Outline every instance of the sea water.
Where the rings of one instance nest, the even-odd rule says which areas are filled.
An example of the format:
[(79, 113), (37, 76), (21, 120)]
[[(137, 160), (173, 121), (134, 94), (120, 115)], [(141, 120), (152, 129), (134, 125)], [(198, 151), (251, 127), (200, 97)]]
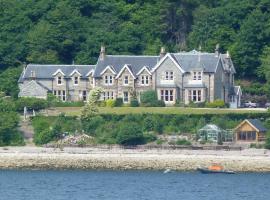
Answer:
[(174, 172), (165, 174), (160, 171), (63, 171), (54, 171), (48, 170), (40, 171), (0, 170), (0, 199), (5, 200), (97, 200), (167, 200), (181, 199), (186, 200), (270, 200), (270, 174), (264, 173), (241, 173), (233, 175), (223, 174), (201, 174), (197, 172)]

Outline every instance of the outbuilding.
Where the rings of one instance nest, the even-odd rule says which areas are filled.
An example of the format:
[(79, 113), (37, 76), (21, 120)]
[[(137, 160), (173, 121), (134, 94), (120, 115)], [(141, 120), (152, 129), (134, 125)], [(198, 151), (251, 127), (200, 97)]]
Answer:
[(258, 142), (265, 141), (266, 137), (266, 134), (267, 130), (263, 125), (261, 121), (257, 119), (246, 119), (238, 125), (235, 129), (235, 141), (238, 142)]

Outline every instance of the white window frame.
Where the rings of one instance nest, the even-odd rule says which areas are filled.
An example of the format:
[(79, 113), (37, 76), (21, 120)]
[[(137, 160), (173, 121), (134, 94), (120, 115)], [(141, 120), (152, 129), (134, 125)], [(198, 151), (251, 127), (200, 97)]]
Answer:
[(113, 76), (111, 75), (105, 75), (104, 78), (104, 84), (107, 85), (113, 85)]
[(143, 85), (148, 86), (149, 84), (149, 76), (147, 75), (142, 75), (141, 78), (141, 85)]
[[(57, 85), (62, 85), (63, 83), (63, 77), (61, 76), (57, 76)], [(59, 82), (60, 82), (60, 83), (59, 84)]]
[[(123, 103), (128, 103), (129, 101), (129, 93), (126, 91), (124, 91), (123, 94)], [(126, 94), (127, 94), (127, 95), (126, 96)]]
[(129, 76), (127, 75), (125, 75), (123, 81), (123, 85), (129, 85)]
[(83, 101), (87, 101), (87, 92), (88, 91), (84, 90), (82, 92), (82, 99)]
[(174, 72), (172, 71), (165, 71), (165, 80), (169, 80), (170, 81), (174, 80)]
[(188, 90), (188, 98), (190, 102), (191, 102), (191, 101), (196, 103), (201, 102), (202, 102), (202, 90), (198, 89), (194, 90)]
[[(79, 85), (79, 77), (78, 76), (74, 76), (73, 82), (74, 80), (74, 85)], [(76, 79), (77, 77), (77, 81)], [(77, 82), (77, 83), (76, 84), (76, 82)]]
[(199, 71), (194, 71), (193, 74), (193, 80), (202, 80), (203, 73), (201, 71), (197, 72)]
[(164, 89), (160, 90), (160, 96), (162, 101), (167, 102), (174, 102), (174, 90), (170, 89)]
[(103, 100), (105, 101), (109, 99), (114, 99), (114, 92), (112, 91), (104, 91), (103, 94)]

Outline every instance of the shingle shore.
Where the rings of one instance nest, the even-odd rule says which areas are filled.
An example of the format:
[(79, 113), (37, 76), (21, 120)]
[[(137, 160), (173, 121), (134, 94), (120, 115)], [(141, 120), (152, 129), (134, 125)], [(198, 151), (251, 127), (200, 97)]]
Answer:
[(184, 171), (196, 170), (197, 166), (206, 167), (214, 163), (222, 164), (227, 169), (242, 172), (270, 172), (270, 160), (269, 151), (261, 150), (236, 152), (214, 151), (165, 151), (149, 151), (127, 150), (110, 150), (106, 151), (102, 150), (88, 150), (80, 148), (64, 150), (65, 151), (46, 149), (47, 148), (26, 150), (18, 150), (16, 149), (0, 150), (0, 168), (3, 169), (90, 169), (125, 170), (161, 170), (168, 169)]

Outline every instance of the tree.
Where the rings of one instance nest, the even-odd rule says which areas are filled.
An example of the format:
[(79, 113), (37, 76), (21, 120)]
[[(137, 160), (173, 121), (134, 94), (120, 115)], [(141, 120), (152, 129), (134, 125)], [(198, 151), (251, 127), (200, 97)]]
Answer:
[(87, 103), (86, 104), (83, 108), (81, 116), (82, 119), (89, 119), (94, 116), (98, 114), (98, 108), (97, 104), (100, 98), (100, 95), (103, 90), (102, 88), (97, 87), (90, 91)]

